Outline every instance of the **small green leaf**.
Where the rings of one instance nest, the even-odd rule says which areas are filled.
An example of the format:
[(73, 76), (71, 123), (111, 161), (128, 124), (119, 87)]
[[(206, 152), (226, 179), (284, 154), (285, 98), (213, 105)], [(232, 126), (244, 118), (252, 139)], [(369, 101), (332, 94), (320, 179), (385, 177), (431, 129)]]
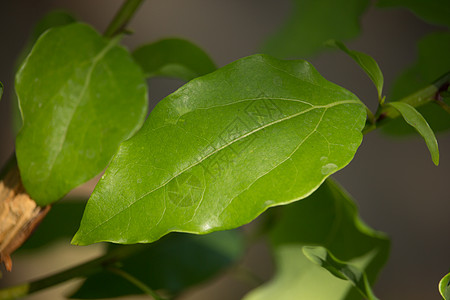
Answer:
[(143, 124), (147, 109), (147, 90), (144, 76), (127, 51), (118, 45), (116, 40), (108, 40), (103, 38), (89, 26), (75, 23), (67, 26), (52, 28), (40, 37), (16, 76), (16, 88), (23, 120), (23, 126), (16, 139), (16, 149), (17, 159), (23, 182), (27, 191), (39, 205), (45, 205), (56, 201), (73, 188), (93, 177), (105, 168), (121, 141), (127, 138)]
[(450, 273), (449, 273), (446, 275), (440, 280), (439, 285), (439, 291), (444, 300), (450, 300)]
[(293, 8), (288, 19), (276, 34), (269, 39), (264, 46), (262, 51), (280, 58), (295, 57), (306, 57), (316, 53), (320, 50), (324, 49), (324, 42), (331, 39), (342, 40), (347, 40), (356, 37), (360, 31), (359, 18), (369, 5), (369, 1), (365, 0), (293, 0)]
[(415, 108), (408, 104), (400, 102), (391, 102), (387, 104), (397, 109), (396, 110), (400, 113), (407, 123), (411, 125), (424, 139), (432, 157), (432, 159), (435, 165), (439, 165), (439, 153), (437, 141), (433, 131), (430, 127), (427, 122), (424, 118)]
[[(396, 79), (389, 97), (390, 101), (397, 101), (419, 90), (429, 86), (438, 92), (439, 87), (430, 86), (438, 78), (450, 71), (450, 41), (450, 33), (446, 32), (437, 32), (426, 36), (418, 42), (418, 58), (415, 64), (409, 68)], [(435, 133), (450, 129), (450, 121), (449, 114), (435, 103), (429, 103), (416, 108), (427, 121)], [(382, 131), (389, 134), (413, 134), (415, 131), (400, 118), (391, 121), (382, 127)], [(449, 99), (444, 99), (447, 105), (450, 105)]]
[(326, 269), (338, 278), (347, 280), (366, 298), (370, 300), (374, 300), (378, 299), (374, 294), (372, 290), (368, 281), (367, 277), (364, 272), (360, 270), (356, 267), (352, 265), (342, 261), (337, 258), (325, 248), (320, 246), (303, 246), (303, 252), (306, 257), (313, 262)]
[(276, 272), (272, 280), (255, 289), (245, 296), (244, 300), (287, 299), (302, 299), (357, 300), (361, 299), (361, 294), (349, 281), (340, 279), (325, 269), (309, 260), (304, 254), (303, 247), (312, 245), (325, 247), (340, 259), (354, 266), (366, 274), (368, 283), (373, 284), (380, 270), (387, 260), (389, 249), (389, 241), (384, 235), (369, 228), (358, 218), (356, 206), (347, 193), (331, 179), (327, 179), (318, 190), (306, 199), (281, 208), (277, 215), (279, 218), (276, 225), (268, 232), (276, 266)]
[[(244, 250), (244, 244), (241, 234), (237, 231), (226, 231), (200, 236), (181, 234), (173, 234), (150, 245), (146, 245), (147, 249), (122, 261), (121, 268), (155, 290), (162, 290), (174, 295), (192, 286), (209, 279), (241, 258)], [(122, 278), (105, 270), (95, 275), (89, 277), (71, 297), (79, 299), (92, 299), (116, 297), (144, 293)], [(118, 246), (110, 245), (110, 249), (125, 246)]]
[(416, 15), (421, 18), (433, 24), (446, 25), (444, 26), (450, 27), (450, 6), (447, 0), (429, 0), (425, 1), (421, 0), (379, 0), (377, 4), (380, 7), (404, 7), (409, 9)]
[(3, 93), (3, 85), (0, 81), (0, 100), (1, 100)]
[(124, 142), (89, 199), (79, 230), (72, 241), (81, 245), (104, 241), (124, 243), (152, 242), (172, 231), (202, 234), (214, 231), (235, 228), (251, 221), (269, 207), (289, 203), (304, 198), (314, 191), (328, 176), (347, 165), (354, 155), (363, 138), (361, 133), (366, 117), (365, 107), (354, 94), (326, 80), (306, 61), (284, 61), (263, 55), (254, 55), (237, 61), (214, 72), (191, 81), (161, 101), (152, 112), (141, 130), (132, 138)]
[(133, 57), (142, 68), (148, 77), (171, 77), (188, 81), (216, 70), (216, 66), (209, 56), (200, 48), (196, 45), (186, 40), (175, 38), (164, 39), (154, 43), (141, 46), (133, 52)]
[[(34, 44), (41, 34), (42, 34), (47, 30), (54, 27), (66, 25), (70, 24), (75, 22), (76, 20), (70, 13), (63, 11), (58, 10), (47, 13), (43, 18), (38, 21), (33, 29), (29, 40), (24, 48), (21, 53), (20, 53), (16, 62), (16, 72), (31, 50)], [(13, 93), (12, 117), (13, 127), (13, 131), (17, 134), (22, 126), (22, 121), (18, 104), (17, 95)]]
[(383, 75), (376, 61), (370, 56), (364, 53), (356, 51), (350, 50), (343, 43), (339, 41), (333, 40), (329, 40), (326, 44), (340, 49), (354, 59), (357, 64), (365, 71), (374, 84), (378, 92), (378, 98), (381, 99), (382, 95), (384, 79)]

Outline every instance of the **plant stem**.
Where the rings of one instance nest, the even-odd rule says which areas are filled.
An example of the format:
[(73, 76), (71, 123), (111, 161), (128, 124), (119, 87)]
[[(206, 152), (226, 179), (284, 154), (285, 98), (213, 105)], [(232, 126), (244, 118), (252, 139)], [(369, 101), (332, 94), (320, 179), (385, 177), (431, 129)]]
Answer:
[(135, 277), (123, 270), (119, 268), (112, 267), (108, 267), (107, 270), (115, 274), (120, 276), (134, 285), (144, 292), (145, 294), (150, 296), (154, 298), (152, 299), (159, 300), (165, 300), (162, 298), (154, 291), (147, 285)]
[(14, 286), (0, 290), (0, 300), (16, 299), (58, 284), (75, 278), (88, 276), (99, 272), (106, 268), (131, 255), (132, 254), (145, 250), (147, 245), (136, 244), (138, 245), (126, 246), (122, 246), (100, 257), (53, 275), (51, 275), (42, 279), (27, 283)]
[[(398, 101), (401, 102), (406, 103), (416, 108), (431, 102), (435, 102), (439, 105), (443, 106), (440, 102), (444, 102), (438, 98), (440, 92), (448, 88), (450, 81), (450, 72), (448, 72), (435, 81), (434, 83)], [(363, 130), (363, 135), (389, 122), (389, 120), (394, 119), (400, 116), (399, 112), (395, 109), (387, 105), (380, 106), (375, 116), (376, 121), (375, 125), (368, 122)], [(444, 106), (443, 108), (443, 109), (447, 110)]]
[(127, 25), (133, 16), (135, 12), (144, 0), (126, 0), (117, 13), (105, 31), (104, 36), (110, 38), (115, 36), (121, 33)]
[(437, 102), (437, 104), (441, 106), (441, 108), (445, 110), (446, 112), (450, 114), (450, 106), (445, 103), (442, 99), (438, 99)]

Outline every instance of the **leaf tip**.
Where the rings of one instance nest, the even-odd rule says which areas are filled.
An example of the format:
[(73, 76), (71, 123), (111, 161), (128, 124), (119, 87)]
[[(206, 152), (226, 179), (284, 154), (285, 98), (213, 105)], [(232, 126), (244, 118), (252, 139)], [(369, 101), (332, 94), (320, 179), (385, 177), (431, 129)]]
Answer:
[(439, 153), (434, 154), (436, 155), (432, 155), (432, 159), (433, 163), (437, 166), (439, 165)]
[(90, 244), (90, 243), (85, 241), (85, 240), (80, 233), (80, 231), (77, 231), (73, 237), (70, 243), (75, 246), (84, 246)]

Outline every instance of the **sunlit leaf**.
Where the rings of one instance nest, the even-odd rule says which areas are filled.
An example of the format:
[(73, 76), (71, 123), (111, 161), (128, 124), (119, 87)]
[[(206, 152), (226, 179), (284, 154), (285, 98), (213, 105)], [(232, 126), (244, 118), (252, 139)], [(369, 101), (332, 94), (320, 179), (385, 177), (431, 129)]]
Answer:
[(404, 7), (410, 10), (419, 17), (433, 24), (445, 25), (450, 28), (450, 6), (448, 0), (429, 0), (425, 1), (421, 0), (378, 0), (378, 7)]
[[(58, 10), (50, 12), (40, 19), (36, 24), (33, 29), (30, 37), (28, 42), (18, 57), (16, 65), (17, 70), (31, 50), (33, 45), (42, 33), (51, 28), (59, 26), (67, 25), (76, 21), (74, 17), (70, 13), (63, 11)], [(12, 96), (13, 98), (12, 113), (13, 131), (17, 134), (22, 126), (22, 121), (16, 96), (14, 92)]]
[(342, 261), (337, 258), (325, 248), (320, 246), (306, 246), (302, 248), (304, 254), (309, 260), (326, 269), (332, 274), (337, 277), (341, 279), (348, 280), (366, 299), (375, 300), (377, 299), (374, 294), (372, 290), (368, 281), (367, 277), (364, 272), (360, 270), (356, 267), (352, 265)]
[(154, 43), (144, 45), (140, 47), (133, 52), (133, 56), (137, 62), (142, 68), (148, 77), (170, 77), (180, 79), (187, 81), (214, 71), (216, 67), (214, 63), (208, 55), (200, 48), (196, 45), (186, 40), (174, 38), (169, 39), (164, 39)]
[[(418, 42), (418, 59), (416, 63), (408, 69), (395, 81), (392, 92), (388, 98), (392, 101), (398, 100), (432, 84), (436, 80), (443, 75), (450, 71), (450, 37), (450, 33), (446, 32), (439, 32), (428, 35)], [(450, 118), (448, 113), (440, 107), (434, 103), (429, 103), (417, 108), (427, 121), (434, 132), (438, 132), (450, 129)], [(393, 134), (411, 134), (415, 131), (400, 118), (391, 121), (381, 128), (383, 132)], [(449, 106), (450, 104), (450, 99), (444, 99)], [(434, 87), (435, 91), (438, 92), (439, 87)]]
[[(237, 261), (243, 255), (243, 239), (238, 231), (224, 231), (202, 236), (179, 234), (171, 235), (152, 244), (145, 250), (122, 261), (120, 268), (137, 278), (155, 290), (163, 290), (173, 295), (178, 293), (192, 286), (208, 279)], [(70, 297), (80, 299), (91, 299), (116, 297), (134, 294), (142, 294), (142, 291), (121, 277), (107, 271), (103, 271), (87, 279), (80, 288)], [(112, 250), (118, 246), (111, 246)]]
[(271, 54), (281, 58), (294, 57), (306, 57), (316, 53), (324, 48), (324, 42), (330, 39), (341, 40), (347, 40), (356, 37), (360, 31), (359, 19), (370, 3), (366, 0), (293, 0), (293, 6), (289, 17), (277, 33), (268, 39), (262, 50), (265, 53)]
[(288, 203), (304, 198), (314, 191), (328, 176), (347, 165), (354, 155), (362, 139), (361, 130), (364, 126), (366, 115), (364, 106), (354, 94), (326, 80), (306, 61), (283, 61), (263, 55), (255, 55), (237, 61), (212, 73), (193, 80), (161, 101), (150, 115), (142, 129), (132, 138), (123, 143), (89, 200), (79, 230), (73, 240), (73, 244), (87, 244), (103, 241), (123, 243), (151, 242), (172, 231), (202, 233), (234, 228), (249, 222), (269, 207)]
[(16, 76), (16, 88), (24, 124), (16, 139), (16, 152), (23, 183), (27, 191), (39, 205), (49, 204), (59, 199), (71, 189), (93, 177), (105, 168), (121, 141), (127, 138), (141, 126), (145, 117), (147, 108), (147, 91), (144, 77), (140, 69), (134, 62), (130, 54), (123, 48), (117, 45), (117, 40), (106, 40), (86, 24), (75, 24), (51, 29), (40, 37)]
[(342, 42), (334, 40), (330, 40), (325, 44), (336, 47), (340, 49), (344, 52), (348, 54), (367, 74), (374, 84), (377, 90), (378, 94), (378, 98), (381, 99), (382, 95), (384, 79), (383, 75), (376, 61), (370, 56), (364, 53), (348, 49)]
[(413, 127), (424, 139), (432, 157), (432, 159), (435, 165), (439, 165), (439, 153), (437, 141), (433, 131), (430, 127), (427, 122), (424, 118), (415, 108), (408, 104), (400, 102), (390, 102), (389, 105), (395, 108), (401, 114), (405, 121)]
[(444, 300), (450, 300), (450, 273), (449, 273), (446, 275), (440, 280), (439, 285), (439, 291)]
[(329, 178), (319, 189), (306, 199), (282, 208), (279, 215), (279, 220), (269, 233), (270, 241), (273, 250), (276, 267), (276, 273), (272, 280), (252, 291), (244, 298), (245, 300), (286, 299), (309, 299), (346, 300), (361, 299), (361, 295), (353, 285), (348, 281), (338, 278), (325, 269), (310, 261), (303, 253), (303, 247), (312, 245), (325, 247), (341, 260), (351, 264), (366, 274), (368, 282), (373, 284), (378, 274), (388, 257), (389, 241), (384, 235), (369, 228), (358, 218), (356, 206), (347, 194), (335, 183)]

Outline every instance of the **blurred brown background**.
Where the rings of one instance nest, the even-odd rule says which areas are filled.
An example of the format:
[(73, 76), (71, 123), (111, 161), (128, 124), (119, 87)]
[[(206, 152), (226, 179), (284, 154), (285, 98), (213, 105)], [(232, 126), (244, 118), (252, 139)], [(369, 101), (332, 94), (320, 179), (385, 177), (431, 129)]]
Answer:
[[(373, 228), (386, 232), (392, 239), (391, 257), (375, 288), (376, 294), (382, 299), (440, 299), (436, 284), (450, 268), (450, 133), (438, 135), (441, 157), (440, 166), (435, 168), (423, 141), (417, 137), (395, 140), (375, 132), (368, 135), (351, 164), (335, 176), (356, 199), (363, 219)], [(143, 43), (169, 36), (177, 36), (190, 39), (206, 50), (219, 66), (257, 52), (264, 38), (275, 31), (287, 15), (291, 5), (289, 0), (234, 0), (222, 1), (216, 0), (165, 1), (147, 0), (129, 25), (136, 33), (123, 41), (131, 50)], [(15, 60), (25, 43), (33, 24), (49, 10), (59, 8), (67, 9), (80, 19), (103, 31), (122, 2), (114, 0), (43, 1), (3, 0), (0, 7), (0, 79), (6, 90), (0, 105), (0, 166), (6, 161), (14, 150), (14, 139), (10, 126), (10, 96), (13, 85), (13, 71)], [(371, 54), (379, 63), (385, 76), (386, 92), (396, 75), (413, 62), (416, 56), (415, 42), (428, 33), (442, 28), (426, 24), (404, 9), (389, 10), (372, 8), (363, 15), (361, 36), (348, 44), (350, 48)], [(101, 250), (101, 246), (77, 247), (69, 246), (67, 241), (33, 255), (22, 254), (14, 256), (14, 273), (4, 275), (0, 285), (16, 283), (58, 270), (97, 255)], [(343, 86), (357, 94), (373, 110), (376, 105), (376, 92), (370, 81), (349, 58), (339, 53), (326, 53), (310, 60), (326, 78)], [(187, 293), (182, 299), (239, 299), (249, 287), (228, 276), (221, 276)], [(246, 261), (264, 278), (269, 278), (273, 265), (264, 245), (259, 245), (247, 252)], [(152, 107), (165, 96), (182, 84), (176, 80), (158, 79), (150, 82), (149, 95)], [(27, 299), (64, 299), (62, 295), (73, 287), (74, 283), (33, 295)], [(92, 182), (78, 192), (89, 191), (94, 186)]]

